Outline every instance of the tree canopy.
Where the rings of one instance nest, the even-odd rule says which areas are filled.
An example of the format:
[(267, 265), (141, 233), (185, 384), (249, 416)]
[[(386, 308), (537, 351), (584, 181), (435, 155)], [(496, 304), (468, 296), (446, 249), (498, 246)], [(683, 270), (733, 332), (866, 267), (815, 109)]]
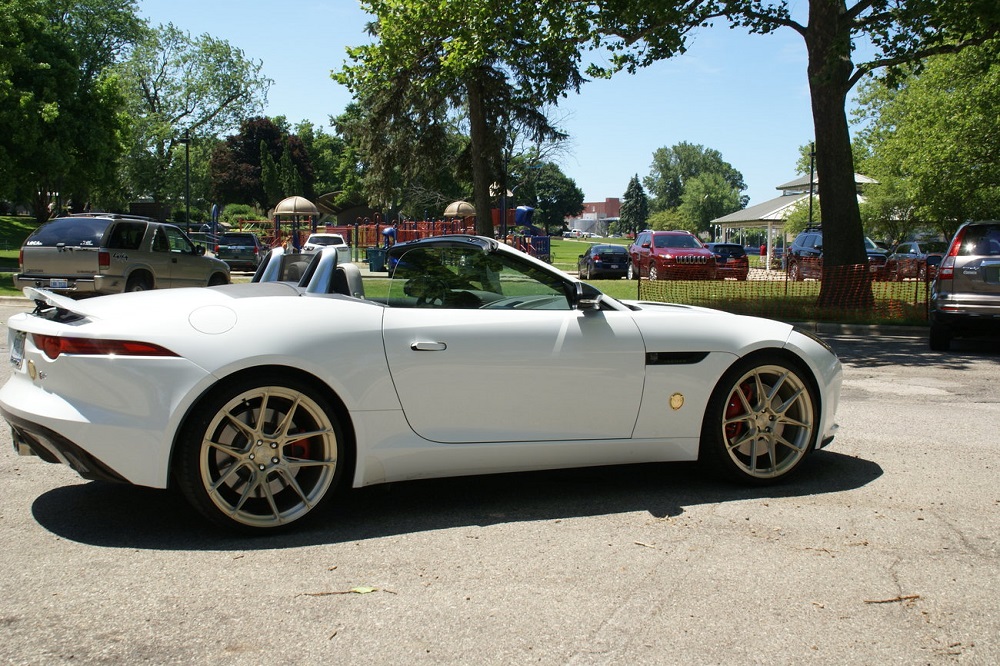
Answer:
[(954, 54), (939, 55), (928, 60), (924, 68), (891, 81), (883, 77), (871, 81), (861, 88), (862, 116), (868, 122), (859, 135), (868, 154), (863, 167), (882, 184), (871, 188), (867, 215), (885, 225), (897, 224), (896, 234), (908, 231), (921, 224), (950, 236), (965, 219), (994, 219), (1000, 212), (1000, 41), (995, 40)]
[[(630, 70), (685, 51), (691, 32), (718, 19), (760, 34), (788, 28), (802, 36), (808, 59), (807, 74), (814, 122), (819, 195), (825, 204), (824, 271), (841, 265), (865, 266), (864, 234), (856, 195), (851, 144), (845, 105), (849, 91), (865, 76), (884, 67), (895, 68), (939, 53), (955, 52), (996, 35), (1000, 29), (1000, 5), (993, 0), (908, 0), (904, 3), (893, 0), (810, 0), (803, 17), (785, 0), (694, 0), (682, 3), (651, 3), (646, 0), (599, 0), (595, 3), (596, 43), (613, 51), (610, 67), (593, 68), (594, 73), (607, 75), (611, 70)], [(872, 45), (872, 58), (855, 64), (856, 44), (864, 41)], [(820, 299), (825, 302), (841, 293), (846, 299), (865, 298), (863, 293), (855, 294), (825, 288)]]
[(128, 181), (133, 189), (130, 196), (147, 196), (160, 203), (179, 193), (168, 188), (170, 169), (176, 167), (176, 156), (185, 132), (195, 140), (217, 138), (236, 130), (244, 120), (261, 114), (271, 81), (261, 73), (262, 63), (247, 59), (241, 50), (208, 35), (194, 37), (171, 24), (147, 30), (119, 69), (127, 94), (129, 116), (131, 120), (130, 145), (125, 165)]
[(430, 156), (440, 155), (458, 113), (467, 130), (468, 142), (464, 160), (470, 170), (479, 232), (492, 236), (490, 185), (496, 182), (505, 186), (502, 159), (504, 141), (515, 121), (540, 139), (560, 134), (540, 109), (581, 85), (579, 46), (566, 36), (585, 30), (584, 6), (562, 0), (540, 0), (536, 2), (483, 2), (479, 0), (444, 0), (432, 3), (415, 0), (362, 0), (362, 7), (377, 18), (369, 27), (374, 42), (348, 50), (351, 62), (333, 76), (353, 92), (367, 122), (355, 128), (362, 149), (368, 159), (367, 190), (374, 201), (398, 202), (400, 179), (419, 171)]
[(122, 142), (123, 120), (121, 91), (109, 70), (119, 53), (138, 36), (141, 24), (135, 16), (135, 2), (129, 0), (0, 0), (0, 133), (0, 180), (4, 195), (23, 201), (31, 201), (40, 221), (48, 215), (47, 208), (56, 192), (63, 203), (71, 200), (81, 208), (90, 192), (115, 178), (115, 166)]

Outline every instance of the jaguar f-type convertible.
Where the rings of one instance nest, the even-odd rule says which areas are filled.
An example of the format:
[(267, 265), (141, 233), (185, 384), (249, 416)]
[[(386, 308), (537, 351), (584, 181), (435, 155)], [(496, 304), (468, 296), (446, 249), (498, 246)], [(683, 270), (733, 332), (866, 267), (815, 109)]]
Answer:
[(392, 277), (363, 281), (357, 265), (338, 263), (335, 249), (305, 255), (272, 251), (250, 283), (122, 294), (78, 300), (32, 288), (24, 290), (36, 307), (9, 320), (10, 379), (0, 392), (0, 410), (12, 427), (17, 452), (68, 465), (84, 477), (164, 488), (175, 484), (208, 519), (243, 531), (272, 532), (312, 516), (342, 488), (424, 478), (573, 467), (699, 459), (723, 476), (759, 485), (793, 475), (810, 453), (832, 441), (842, 374), (840, 361), (818, 338), (784, 323), (680, 305), (616, 300), (536, 259), (486, 237), (446, 236), (400, 244), (391, 249)]

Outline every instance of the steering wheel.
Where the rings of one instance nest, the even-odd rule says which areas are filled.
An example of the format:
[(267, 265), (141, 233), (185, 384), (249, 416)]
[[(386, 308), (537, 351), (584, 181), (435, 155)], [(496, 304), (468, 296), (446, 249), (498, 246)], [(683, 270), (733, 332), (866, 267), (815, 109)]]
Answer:
[(404, 293), (409, 296), (416, 297), (416, 307), (423, 307), (443, 305), (451, 290), (449, 281), (441, 276), (426, 274), (416, 276), (408, 281), (404, 287)]

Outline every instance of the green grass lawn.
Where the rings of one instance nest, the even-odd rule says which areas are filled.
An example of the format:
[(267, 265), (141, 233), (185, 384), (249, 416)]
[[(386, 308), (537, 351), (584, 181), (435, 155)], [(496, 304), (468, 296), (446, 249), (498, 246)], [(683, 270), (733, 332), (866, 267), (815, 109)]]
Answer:
[(21, 295), (20, 289), (14, 289), (12, 277), (18, 272), (18, 263), (19, 251), (26, 238), (37, 226), (34, 217), (12, 216), (0, 216), (0, 295), (17, 296)]

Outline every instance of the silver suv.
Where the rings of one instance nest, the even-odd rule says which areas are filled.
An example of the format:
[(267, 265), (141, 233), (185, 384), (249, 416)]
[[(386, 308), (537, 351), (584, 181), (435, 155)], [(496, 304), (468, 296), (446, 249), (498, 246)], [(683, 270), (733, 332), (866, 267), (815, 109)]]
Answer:
[(930, 325), (929, 344), (933, 351), (948, 351), (952, 338), (968, 335), (1000, 335), (1000, 221), (966, 223), (959, 228), (941, 262), (930, 296)]

